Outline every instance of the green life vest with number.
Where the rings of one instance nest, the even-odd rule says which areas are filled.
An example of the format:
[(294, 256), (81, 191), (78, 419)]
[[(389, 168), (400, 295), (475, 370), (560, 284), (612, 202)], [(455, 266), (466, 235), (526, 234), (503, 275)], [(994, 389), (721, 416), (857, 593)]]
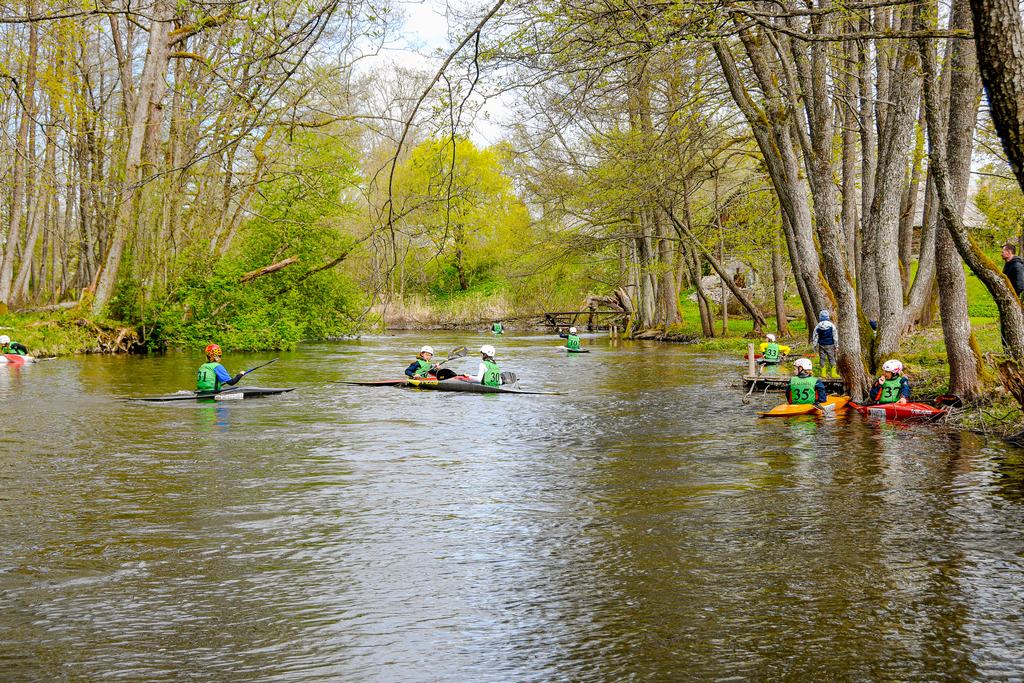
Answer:
[(418, 367), (414, 373), (414, 377), (426, 377), (432, 368), (432, 363), (422, 358), (418, 357), (417, 358)]
[(570, 349), (580, 349), (580, 337), (574, 334), (569, 334), (567, 337), (566, 347)]
[(482, 378), (482, 384), (489, 386), (497, 387), (501, 385), (501, 373), (498, 365), (490, 360), (485, 359), (482, 361), (486, 369)]
[(879, 404), (895, 403), (899, 401), (902, 395), (902, 377), (896, 376), (891, 379), (883, 381), (878, 401)]
[(802, 377), (800, 376), (795, 376), (790, 379), (789, 387), (791, 404), (798, 405), (806, 405), (816, 403), (816, 390), (817, 378), (813, 376)]
[(208, 362), (200, 366), (197, 376), (196, 390), (201, 392), (218, 391), (220, 388), (220, 382), (217, 378), (216, 369), (221, 363)]
[(767, 362), (777, 362), (780, 357), (780, 347), (778, 343), (772, 342), (767, 345), (763, 354), (762, 359)]

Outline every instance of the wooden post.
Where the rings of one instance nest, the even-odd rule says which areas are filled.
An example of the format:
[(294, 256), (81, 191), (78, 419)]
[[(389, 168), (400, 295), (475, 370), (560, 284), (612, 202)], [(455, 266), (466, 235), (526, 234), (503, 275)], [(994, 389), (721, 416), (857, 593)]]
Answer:
[(748, 343), (748, 374), (751, 376), (755, 376), (757, 373), (757, 367), (755, 358), (754, 343), (750, 342), (752, 343)]

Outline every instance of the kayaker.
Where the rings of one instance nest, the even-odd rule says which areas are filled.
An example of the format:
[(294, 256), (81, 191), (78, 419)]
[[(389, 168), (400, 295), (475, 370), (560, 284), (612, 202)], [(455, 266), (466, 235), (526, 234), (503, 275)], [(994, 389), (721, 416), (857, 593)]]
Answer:
[(882, 364), (883, 374), (872, 387), (869, 393), (870, 402), (879, 404), (906, 403), (910, 402), (911, 392), (909, 381), (903, 374), (903, 367), (901, 361), (891, 359)]
[(480, 348), (481, 360), (477, 374), (470, 376), (469, 379), (474, 382), (478, 382), (485, 385), (497, 387), (502, 384), (500, 367), (496, 364), (494, 359), (496, 352), (494, 347), (490, 345), (484, 345)]
[(0, 354), (11, 354), (25, 356), (29, 355), (27, 347), (20, 343), (12, 341), (8, 335), (0, 335)]
[(503, 324), (499, 321), (492, 322), (492, 326), (491, 330), (493, 334), (498, 335), (503, 334)]
[(201, 365), (197, 373), (196, 391), (205, 392), (220, 391), (222, 386), (233, 386), (247, 374), (243, 371), (232, 377), (220, 362), (222, 355), (221, 348), (216, 344), (210, 344), (205, 349), (207, 362)]
[(838, 338), (837, 328), (830, 320), (830, 314), (826, 309), (819, 312), (819, 321), (812, 334), (812, 345), (818, 354), (823, 377), (838, 377), (836, 370), (836, 346)]
[(774, 334), (769, 333), (765, 336), (767, 341), (761, 343), (760, 348), (762, 355), (758, 362), (765, 366), (770, 365), (772, 366), (777, 365), (781, 362), (782, 356), (790, 351), (790, 347), (778, 344)]
[(578, 336), (576, 327), (570, 327), (567, 334), (559, 333), (559, 337), (567, 340), (566, 345), (567, 348), (573, 350), (580, 350), (580, 337)]
[(797, 375), (791, 377), (786, 392), (787, 400), (790, 404), (803, 405), (813, 405), (821, 409), (821, 405), (828, 399), (826, 389), (821, 379), (812, 375), (812, 363), (810, 359), (800, 358), (794, 362), (794, 366), (797, 371)]
[(435, 374), (440, 365), (431, 361), (434, 353), (432, 346), (426, 345), (421, 348), (415, 359), (405, 371), (405, 375), (410, 378), (425, 378), (433, 374)]

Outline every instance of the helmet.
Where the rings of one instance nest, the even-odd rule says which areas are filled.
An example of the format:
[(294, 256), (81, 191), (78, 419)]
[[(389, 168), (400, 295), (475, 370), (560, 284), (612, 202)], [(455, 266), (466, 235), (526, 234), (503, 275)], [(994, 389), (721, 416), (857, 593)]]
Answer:
[(575, 327), (570, 327), (569, 329), (569, 333), (572, 334), (576, 334), (577, 332), (577, 328)]
[(486, 356), (490, 357), (494, 357), (496, 353), (495, 348), (491, 345), (483, 345), (480, 349), (480, 353)]
[(221, 346), (220, 348), (218, 344), (209, 344), (204, 350), (207, 357), (209, 358), (222, 356)]
[(903, 369), (902, 363), (899, 360), (891, 359), (883, 363), (882, 367), (883, 371), (888, 372), (895, 374), (900, 374)]
[(0, 335), (0, 344), (4, 345), (9, 344), (11, 340), (9, 336), (7, 335)]
[(434, 351), (432, 347), (428, 345), (426, 345), (421, 348), (420, 352), (421, 354), (426, 353), (433, 355)]
[(771, 342), (775, 342), (777, 337), (773, 334), (770, 333), (766, 335), (767, 340)]
[(794, 361), (794, 367), (810, 372), (812, 369), (812, 360), (805, 358), (800, 358)]
[(822, 310), (819, 314), (819, 321), (825, 321), (830, 320), (830, 315), (828, 311), (826, 310)]

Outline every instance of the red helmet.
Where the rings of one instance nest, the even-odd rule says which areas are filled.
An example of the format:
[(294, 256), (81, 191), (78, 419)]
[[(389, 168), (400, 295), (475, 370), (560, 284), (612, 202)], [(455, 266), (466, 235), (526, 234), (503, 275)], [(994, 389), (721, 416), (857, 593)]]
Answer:
[(220, 347), (216, 344), (210, 344), (204, 349), (207, 358), (219, 357), (223, 355)]

